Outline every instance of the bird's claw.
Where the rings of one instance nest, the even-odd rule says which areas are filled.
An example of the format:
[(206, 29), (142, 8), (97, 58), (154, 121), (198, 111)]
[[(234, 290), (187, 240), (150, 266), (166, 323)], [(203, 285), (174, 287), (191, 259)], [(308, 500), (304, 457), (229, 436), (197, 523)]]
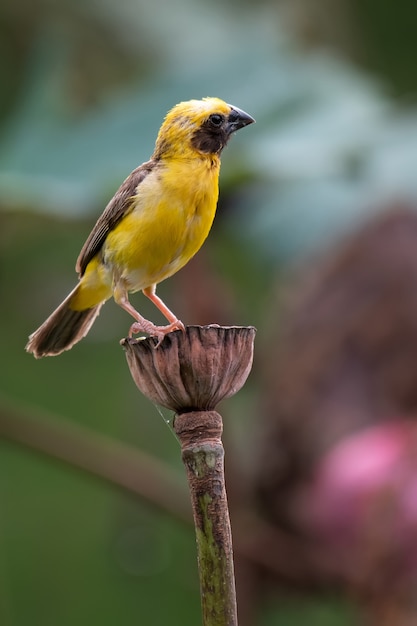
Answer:
[(131, 325), (129, 332), (129, 337), (140, 332), (144, 332), (153, 337), (156, 337), (158, 340), (155, 348), (159, 347), (163, 340), (165, 335), (175, 330), (185, 331), (185, 326), (181, 321), (177, 319), (170, 324), (165, 326), (157, 326), (149, 322), (145, 323), (141, 322), (136, 322)]

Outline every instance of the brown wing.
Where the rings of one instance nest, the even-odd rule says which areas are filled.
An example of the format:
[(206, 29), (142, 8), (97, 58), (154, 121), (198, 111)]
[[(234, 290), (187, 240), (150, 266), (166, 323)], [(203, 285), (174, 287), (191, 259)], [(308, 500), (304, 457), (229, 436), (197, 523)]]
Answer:
[(132, 208), (131, 198), (136, 194), (137, 187), (154, 168), (157, 162), (153, 160), (144, 163), (133, 171), (126, 179), (112, 198), (99, 218), (84, 245), (78, 257), (76, 264), (76, 271), (83, 275), (88, 264), (91, 260), (101, 249), (108, 234)]

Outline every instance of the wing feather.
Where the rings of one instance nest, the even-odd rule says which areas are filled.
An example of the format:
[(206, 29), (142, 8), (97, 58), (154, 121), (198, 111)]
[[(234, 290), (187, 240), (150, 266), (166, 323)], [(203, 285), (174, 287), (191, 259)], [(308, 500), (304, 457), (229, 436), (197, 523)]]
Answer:
[(76, 270), (82, 277), (88, 264), (95, 255), (99, 252), (103, 245), (109, 232), (114, 229), (123, 217), (129, 213), (132, 208), (132, 197), (137, 194), (137, 189), (140, 184), (149, 174), (153, 170), (157, 163), (154, 159), (144, 163), (134, 170), (125, 180), (108, 204), (96, 223), (85, 243), (78, 257), (76, 264)]

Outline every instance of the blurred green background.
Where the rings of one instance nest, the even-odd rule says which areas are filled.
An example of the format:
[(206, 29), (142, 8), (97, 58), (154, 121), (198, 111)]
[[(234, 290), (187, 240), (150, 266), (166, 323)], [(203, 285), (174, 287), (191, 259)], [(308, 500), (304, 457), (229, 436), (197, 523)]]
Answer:
[[(166, 110), (181, 100), (215, 95), (249, 112), (258, 122), (235, 137), (223, 155), (219, 210), (212, 233), (197, 259), (158, 290), (184, 323), (255, 324), (258, 330), (259, 361), (268, 339), (272, 294), (287, 268), (324, 249), (395, 199), (414, 203), (417, 193), (416, 37), (417, 7), (411, 0), (319, 0), (232, 2), (112, 0), (3, 0), (0, 10), (0, 344), (1, 348), (0, 557), (0, 623), (6, 626), (173, 624), (184, 626), (201, 623), (193, 530), (178, 445), (168, 423), (171, 416), (151, 405), (135, 390), (119, 343), (131, 321), (109, 301), (88, 337), (67, 354), (38, 362), (24, 352), (25, 340), (75, 284), (74, 260), (97, 217), (126, 174), (151, 155), (156, 134)], [(352, 625), (354, 608), (338, 591), (276, 590), (255, 597), (242, 616), (242, 625)], [(257, 414), (262, 387), (257, 362), (245, 390), (224, 404), (226, 456), (236, 472), (246, 480), (257, 435)], [(161, 498), (141, 497), (131, 475), (147, 468)], [(142, 314), (156, 321), (159, 314), (139, 294), (133, 298)], [(231, 488), (232, 505), (251, 509)]]

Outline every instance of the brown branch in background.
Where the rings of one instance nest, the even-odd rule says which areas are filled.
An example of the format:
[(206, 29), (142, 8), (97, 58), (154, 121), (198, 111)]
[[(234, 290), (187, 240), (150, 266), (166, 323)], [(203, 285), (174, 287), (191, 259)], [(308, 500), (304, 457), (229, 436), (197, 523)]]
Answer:
[[(192, 518), (188, 495), (180, 476), (175, 476), (172, 467), (133, 447), (68, 421), (59, 416), (12, 406), (11, 400), (0, 400), (0, 437), (67, 464), (72, 468), (84, 471), (93, 476), (144, 499), (151, 505), (187, 525), (191, 524)], [(311, 573), (316, 573), (320, 562), (325, 577), (331, 572), (321, 553), (313, 549), (308, 550), (301, 541), (263, 521), (255, 514), (244, 509), (242, 505), (234, 511), (234, 550), (252, 564), (284, 580), (301, 584), (311, 579)]]
[(176, 476), (171, 467), (156, 458), (126, 444), (60, 418), (43, 413), (20, 410), (10, 406), (10, 402), (0, 402), (0, 436), (4, 439), (17, 443), (47, 455), (109, 482), (145, 499), (160, 510), (187, 524), (191, 523), (191, 509), (188, 502), (187, 495), (180, 476)]
[[(0, 437), (13, 443), (20, 445), (69, 465), (73, 469), (80, 470), (144, 499), (151, 505), (181, 522), (191, 525), (192, 517), (188, 495), (180, 475), (176, 476), (171, 466), (133, 447), (66, 420), (59, 416), (13, 406), (9, 400), (0, 399)], [(234, 512), (234, 550), (254, 565), (284, 580), (301, 584), (311, 579), (311, 573), (316, 573), (320, 562), (325, 577), (331, 571), (321, 552), (312, 549), (308, 550), (301, 541), (263, 521), (255, 513), (245, 510), (242, 503)]]

